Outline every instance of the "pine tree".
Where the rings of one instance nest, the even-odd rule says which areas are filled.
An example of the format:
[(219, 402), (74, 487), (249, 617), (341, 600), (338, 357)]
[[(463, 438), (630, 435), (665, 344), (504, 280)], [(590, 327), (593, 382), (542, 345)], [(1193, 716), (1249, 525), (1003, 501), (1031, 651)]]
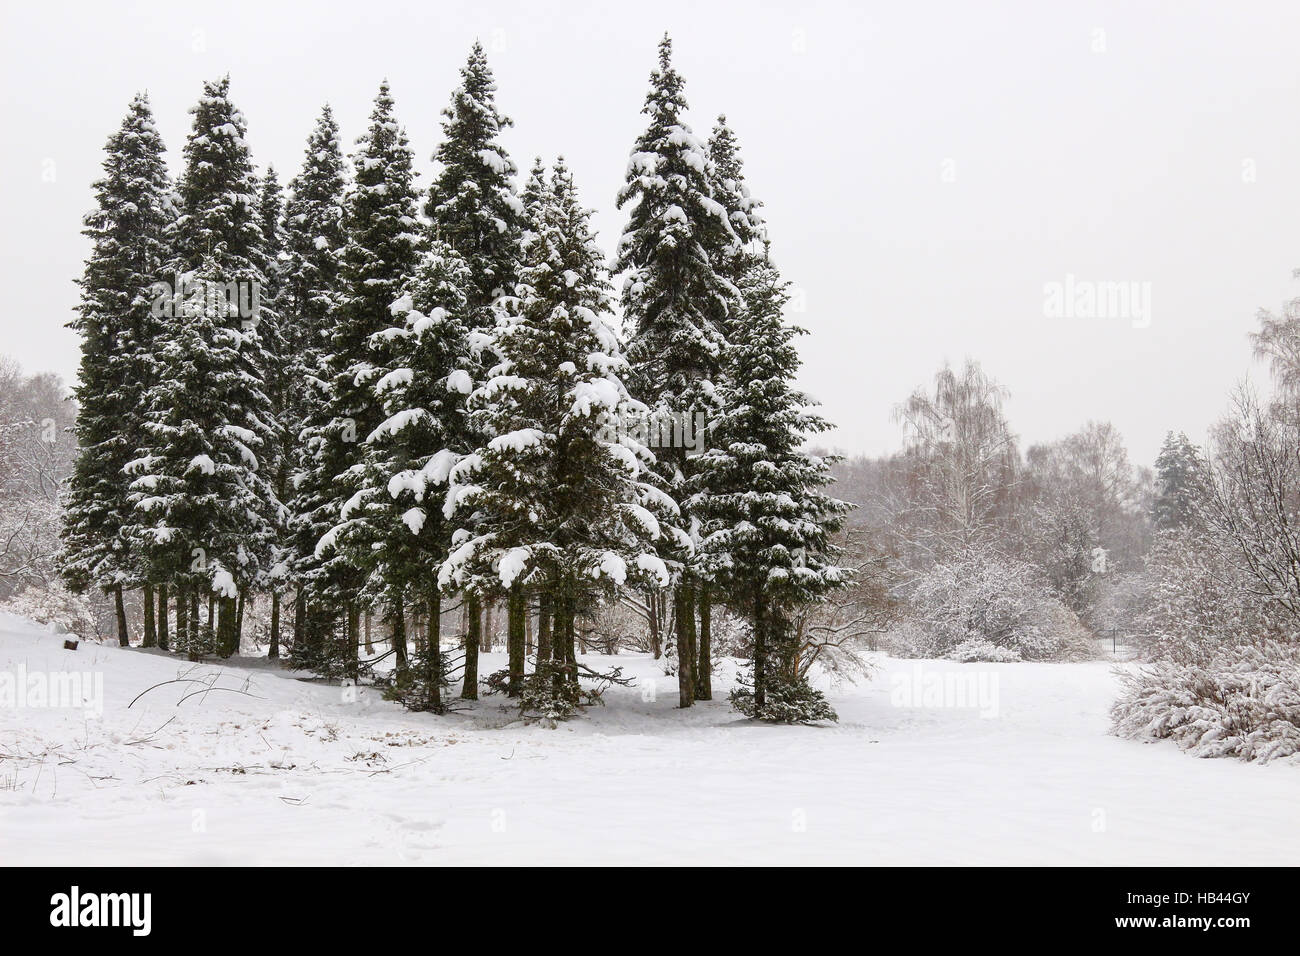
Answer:
[[(464, 404), (472, 385), (471, 370), (475, 367), (466, 323), (472, 278), (466, 263), (443, 242), (433, 242), (404, 294), (392, 307), (397, 324), (376, 334), (389, 361), (374, 382), (374, 393), (386, 417), (365, 439), (360, 488), (343, 511), (341, 523), (327, 536), (328, 543), (370, 573), (376, 596), (387, 600), (394, 626), (397, 655), (397, 696), (413, 708), (442, 712), (442, 693), (449, 670), (448, 655), (442, 651), (437, 628), (442, 609), (436, 574), (450, 551), (451, 529), (443, 510), (442, 497), (451, 468), (471, 448)], [(424, 602), (430, 621), (429, 638), (416, 668), (408, 674), (401, 610), (408, 596)]]
[(285, 380), (285, 405), (282, 434), (289, 527), (290, 575), (296, 588), (293, 650), (297, 664), (313, 666), (329, 623), (328, 610), (318, 596), (311, 594), (306, 577), (315, 566), (314, 551), (321, 531), (309, 518), (320, 496), (311, 480), (310, 457), (301, 438), (304, 430), (323, 427), (327, 422), (328, 375), (325, 371), (329, 350), (330, 316), (340, 290), (341, 257), (345, 241), (343, 223), (348, 177), (337, 124), (329, 106), (325, 105), (309, 137), (301, 169), (290, 182), (283, 220), (283, 251), (279, 301), (281, 340), (290, 368)]
[(707, 490), (695, 503), (703, 519), (702, 548), (708, 575), (750, 621), (754, 640), (752, 684), (732, 692), (733, 705), (749, 716), (785, 722), (835, 718), (822, 696), (810, 687), (800, 669), (798, 640), (792, 629), (792, 612), (848, 582), (848, 573), (833, 563), (830, 535), (840, 527), (848, 506), (823, 493), (831, 480), (828, 461), (802, 450), (806, 438), (829, 427), (825, 420), (809, 411), (810, 399), (792, 386), (800, 364), (794, 339), (803, 330), (784, 321), (783, 310), (789, 299), (788, 287), (766, 254), (754, 257), (740, 289), (745, 302), (744, 321), (735, 327), (720, 395), (723, 412), (714, 425), (713, 448), (697, 461)]
[(383, 410), (373, 390), (387, 359), (379, 333), (391, 326), (391, 307), (402, 293), (402, 285), (415, 269), (423, 240), (420, 235), (412, 153), (405, 133), (394, 118), (394, 102), (386, 80), (378, 92), (367, 133), (360, 139), (353, 160), (355, 182), (347, 200), (343, 225), (346, 238), (340, 263), (340, 292), (331, 316), (331, 332), (326, 366), (329, 388), (321, 424), (306, 430), (310, 460), (302, 525), (319, 540), (308, 573), (312, 588), (344, 613), (343, 665), (351, 677), (357, 677), (359, 632), (367, 574), (342, 551), (327, 546), (333, 539), (325, 536), (343, 520), (347, 503), (363, 490), (364, 440), (382, 422)]
[(458, 519), (472, 518), (456, 531), (457, 545), (442, 570), (442, 579), (476, 594), (505, 596), (511, 609), (509, 686), (512, 697), (524, 693), (523, 610), (529, 591), (543, 594), (551, 610), (553, 663), (539, 654), (537, 673), (525, 705), (555, 717), (567, 712), (578, 699), (574, 618), (593, 588), (610, 589), (645, 580), (668, 584), (668, 572), (651, 543), (666, 533), (659, 516), (674, 517), (675, 505), (642, 478), (653, 456), (632, 437), (618, 431), (616, 417), (633, 406), (621, 377), (628, 368), (610, 320), (611, 304), (603, 260), (590, 229), (589, 212), (579, 204), (571, 175), (561, 160), (530, 218), (529, 240), (516, 296), (507, 300), (507, 312), (495, 331), (492, 349), (498, 360), (469, 401), (486, 443), (454, 466), (448, 504)]
[[(728, 341), (737, 336), (737, 326), (744, 323), (745, 303), (739, 289), (755, 259), (755, 245), (763, 234), (763, 223), (758, 211), (761, 204), (753, 198), (746, 183), (738, 143), (724, 116), (720, 115), (708, 143), (709, 168), (713, 194), (722, 207), (732, 228), (732, 234), (715, 232), (707, 251), (715, 273), (723, 280), (729, 296), (728, 308), (723, 330)], [(698, 623), (695, 655), (694, 694), (697, 700), (712, 700), (712, 605), (716, 590), (703, 572), (696, 587), (695, 602), (698, 606)], [(709, 493), (707, 474), (696, 474), (685, 492), (688, 502)], [(726, 377), (728, 364), (725, 350), (720, 376)], [(710, 425), (704, 435), (706, 448), (713, 431)]]
[[(147, 396), (146, 436), (137, 459), (128, 465), (138, 523), (135, 530), (148, 549), (152, 572), (190, 603), (191, 624), (200, 594), (217, 601), (221, 622), (214, 648), (226, 656), (238, 652), (242, 603), (248, 594), (264, 585), (280, 507), (268, 480), (275, 470), (275, 445), (270, 400), (262, 386), (269, 360), (259, 329), (264, 321), (274, 328), (275, 311), (261, 301), (268, 262), (262, 230), (258, 182), (247, 146), (244, 118), (229, 99), (229, 78), (206, 84), (186, 147), (171, 271), (175, 278), (160, 336), (158, 375)], [(192, 634), (183, 636), (192, 654), (204, 647)]]
[(1199, 452), (1190, 442), (1185, 434), (1168, 432), (1156, 461), (1156, 493), (1152, 508), (1152, 518), (1157, 531), (1188, 527), (1194, 518), (1196, 497), (1202, 468)]
[[(631, 206), (630, 219), (619, 244), (615, 270), (626, 273), (622, 292), (623, 312), (632, 329), (627, 355), (633, 369), (629, 384), (634, 394), (648, 404), (655, 421), (675, 424), (684, 436), (688, 424), (717, 414), (715, 383), (721, 371), (726, 344), (725, 325), (738, 297), (735, 288), (714, 270), (717, 251), (738, 242), (724, 206), (713, 195), (713, 174), (706, 148), (684, 122), (683, 80), (671, 65), (671, 42), (666, 35), (659, 46), (659, 60), (643, 110), (650, 122), (633, 147), (625, 185), (618, 196), (618, 207)], [(680, 706), (687, 707), (694, 703), (696, 567), (688, 551), (672, 547), (664, 553), (676, 571), (675, 610)], [(695, 466), (683, 440), (658, 451), (659, 473), (666, 491), (683, 503), (682, 520), (690, 528), (694, 518), (688, 503)]]
[(746, 181), (737, 138), (727, 123), (725, 115), (720, 115), (708, 142), (708, 153), (712, 175), (714, 197), (722, 205), (734, 235), (734, 240), (715, 245), (710, 251), (715, 272), (732, 284), (734, 290), (738, 291), (756, 250), (753, 246), (764, 237), (764, 225), (759, 209), (762, 204), (752, 196)]
[(115, 593), (120, 644), (128, 644), (122, 588), (151, 583), (126, 531), (135, 523), (124, 468), (144, 441), (144, 396), (157, 375), (155, 350), (159, 327), (151, 302), (169, 254), (167, 234), (175, 215), (163, 143), (157, 131), (147, 96), (139, 94), (132, 101), (122, 125), (107, 141), (102, 178), (95, 183), (96, 209), (85, 217), (85, 233), (92, 241), (92, 250), (84, 268), (78, 317), (69, 325), (81, 335), (81, 358), (76, 389), (78, 454), (70, 484), (63, 518), (61, 571), (70, 588), (78, 593), (92, 587)]
[(495, 101), (496, 85), (481, 44), (476, 42), (465, 66), (460, 71), (461, 83), (453, 92), (450, 105), (443, 111), (443, 139), (433, 157), (438, 170), (425, 206), (432, 236), (445, 242), (468, 263), (474, 281), (470, 302), (475, 328), (488, 328), (495, 322), (489, 307), (500, 297), (512, 293), (519, 266), (520, 235), (524, 225), (524, 208), (514, 189), (515, 166), (498, 139), (500, 131), (512, 125), (512, 121), (498, 111)]
[[(496, 85), (481, 44), (476, 42), (465, 66), (460, 71), (461, 80), (443, 114), (443, 139), (434, 156), (437, 171), (425, 208), (433, 238), (446, 242), (469, 266), (472, 279), (469, 301), (470, 331), (487, 331), (496, 324), (497, 299), (513, 292), (520, 264), (520, 243), (526, 219), (523, 206), (513, 187), (516, 167), (497, 138), (512, 122), (498, 110), (495, 101)], [(481, 632), (480, 596), (472, 592), (466, 596), (468, 627), (462, 697), (477, 699), (477, 637)]]

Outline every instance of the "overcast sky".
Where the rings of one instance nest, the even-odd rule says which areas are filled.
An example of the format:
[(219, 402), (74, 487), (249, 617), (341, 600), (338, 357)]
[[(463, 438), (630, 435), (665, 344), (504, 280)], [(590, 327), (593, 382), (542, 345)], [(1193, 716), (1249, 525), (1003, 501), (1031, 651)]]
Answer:
[[(387, 75), (426, 186), (440, 115), (474, 38), (482, 39), (499, 82), (498, 104), (517, 123), (504, 139), (518, 166), (563, 152), (611, 253), (624, 219), (615, 207), (660, 34), (670, 31), (697, 133), (706, 134), (721, 110), (739, 135), (751, 189), (764, 203), (776, 259), (804, 302), (803, 383), (838, 427), (832, 442), (849, 452), (885, 453), (900, 443), (890, 410), (947, 359), (976, 358), (1009, 389), (1011, 422), (1026, 444), (1062, 436), (1090, 419), (1111, 419), (1125, 435), (1135, 462), (1149, 464), (1168, 428), (1203, 437), (1236, 380), (1266, 377), (1251, 361), (1248, 339), (1258, 307), (1276, 308), (1299, 291), (1290, 271), (1300, 263), (1299, 3), (1276, 2), (958, 3), (656, 3), (628, 11), (611, 2), (351, 3), (5, 3), (0, 26), (0, 280), (0, 349), (31, 370), (76, 374), (77, 340), (66, 328), (87, 243), (78, 233), (107, 137), (118, 125), (134, 92), (148, 89), (175, 171), (201, 83), (229, 72), (257, 162), (292, 176), (321, 103), (332, 103), (349, 144), (362, 132), (378, 83)], [(1076, 282), (1133, 282), (1150, 294), (1150, 310), (1117, 317), (1048, 317), (1046, 286)]]

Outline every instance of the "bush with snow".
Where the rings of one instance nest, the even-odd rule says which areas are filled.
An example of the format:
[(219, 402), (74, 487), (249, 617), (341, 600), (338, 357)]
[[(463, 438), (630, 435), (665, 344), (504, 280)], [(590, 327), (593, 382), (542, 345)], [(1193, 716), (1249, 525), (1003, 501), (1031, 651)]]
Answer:
[(822, 693), (811, 686), (806, 677), (790, 675), (774, 665), (768, 670), (764, 688), (765, 698), (763, 705), (759, 707), (753, 694), (752, 665), (737, 678), (737, 686), (730, 692), (729, 701), (732, 707), (744, 716), (773, 723), (804, 724), (838, 721), (838, 716)]
[(1120, 736), (1138, 739), (1171, 739), (1191, 754), (1204, 757), (1233, 756), (1246, 760), (1288, 759), (1300, 763), (1300, 645), (1268, 641), (1258, 644), (1227, 645), (1216, 648), (1195, 659), (1161, 659), (1123, 676), (1123, 692), (1112, 708), (1113, 730)]
[(1022, 660), (1019, 651), (1013, 648), (1001, 647), (981, 638), (977, 638), (960, 643), (946, 654), (947, 659), (965, 663), (974, 662), (1014, 662)]
[(892, 650), (906, 657), (951, 657), (958, 660), (1049, 660), (1089, 656), (1092, 652), (1091, 641), (1075, 615), (1055, 597), (1035, 566), (991, 552), (977, 552), (935, 565), (918, 579), (904, 607), (904, 624), (892, 634)]
[(28, 586), (0, 604), (0, 612), (18, 616), (86, 640), (102, 640), (108, 636), (108, 625), (102, 607), (97, 607), (93, 594), (75, 594), (56, 584)]
[(1166, 531), (1158, 534), (1136, 586), (1138, 597), (1129, 605), (1130, 615), (1124, 626), (1147, 659), (1197, 660), (1216, 647), (1240, 643), (1244, 635), (1285, 637), (1286, 623), (1277, 605), (1260, 599), (1260, 590), (1231, 558), (1232, 552), (1199, 529)]

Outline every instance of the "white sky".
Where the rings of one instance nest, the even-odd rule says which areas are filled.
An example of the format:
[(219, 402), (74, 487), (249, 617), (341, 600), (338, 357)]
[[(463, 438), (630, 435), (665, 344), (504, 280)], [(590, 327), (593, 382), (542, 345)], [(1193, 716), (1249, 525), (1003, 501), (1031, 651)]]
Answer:
[[(1150, 463), (1167, 428), (1202, 437), (1236, 381), (1252, 371), (1247, 337), (1259, 306), (1275, 309), (1298, 292), (1290, 271), (1300, 264), (1300, 93), (1295, 38), (1300, 35), (1300, 4), (1292, 2), (942, 3), (659, 3), (629, 11), (609, 2), (365, 3), (7, 3), (0, 17), (0, 281), (0, 349), (28, 368), (74, 376), (78, 343), (64, 327), (87, 245), (78, 232), (107, 138), (137, 90), (148, 89), (175, 169), (201, 82), (231, 72), (233, 97), (248, 119), (254, 158), (292, 176), (321, 103), (332, 103), (349, 144), (361, 133), (379, 80), (387, 76), (424, 175), (439, 135), (438, 118), (474, 38), (482, 38), (497, 76), (500, 106), (517, 122), (504, 141), (522, 170), (535, 154), (566, 156), (610, 252), (624, 221), (614, 207), (660, 34), (670, 30), (698, 134), (723, 110), (740, 138), (751, 188), (764, 203), (778, 263), (806, 300), (803, 382), (839, 427), (832, 440), (846, 451), (884, 453), (900, 443), (889, 411), (944, 360), (976, 356), (1011, 391), (1010, 418), (1025, 443), (1059, 437), (1091, 418), (1115, 421), (1138, 463)], [(1080, 280), (1150, 282), (1152, 313), (1147, 329), (1124, 319), (1044, 318), (1044, 283)]]

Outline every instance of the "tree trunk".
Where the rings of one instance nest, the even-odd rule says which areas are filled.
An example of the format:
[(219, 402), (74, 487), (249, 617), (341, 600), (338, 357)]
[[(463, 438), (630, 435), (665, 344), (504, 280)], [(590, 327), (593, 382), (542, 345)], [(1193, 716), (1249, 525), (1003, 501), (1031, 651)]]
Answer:
[(129, 636), (122, 587), (117, 585), (114, 589), (114, 600), (119, 642), (120, 646), (129, 647)]
[(177, 650), (188, 654), (191, 641), (189, 611), (189, 594), (182, 588), (177, 593), (176, 599), (177, 637)]
[(404, 594), (402, 588), (396, 588), (390, 608), (391, 622), (392, 645), (395, 655), (395, 665), (400, 668), (406, 668), (408, 661), (408, 654), (404, 607)]
[(675, 626), (677, 646), (677, 662), (679, 682), (679, 707), (688, 708), (694, 704), (694, 685), (693, 676), (695, 651), (693, 636), (694, 615), (691, 586), (681, 581), (675, 592)]
[(355, 683), (359, 677), (360, 626), (361, 611), (359, 606), (353, 601), (348, 601), (347, 608), (345, 635), (345, 662), (347, 677)]
[(157, 646), (157, 635), (155, 627), (155, 609), (152, 585), (146, 584), (143, 587), (143, 625), (144, 629), (142, 647), (152, 648)]
[(549, 587), (544, 587), (538, 597), (538, 614), (536, 664), (536, 671), (539, 681), (545, 681), (551, 672), (553, 650), (552, 643), (552, 596)]
[(662, 655), (662, 645), (661, 624), (659, 610), (659, 593), (654, 590), (646, 591), (646, 602), (652, 654), (654, 660), (659, 660)]
[(281, 595), (276, 591), (272, 591), (270, 596), (271, 604), (271, 614), (268, 659), (278, 659), (280, 655), (281, 600)]
[(208, 595), (208, 611), (207, 624), (205, 629), (200, 618), (200, 596), (196, 590), (190, 597), (191, 606), (190, 613), (190, 631), (191, 639), (189, 654), (191, 660), (198, 661), (210, 647), (211, 643), (213, 600), (211, 594)]
[(525, 669), (526, 650), (525, 643), (526, 616), (528, 611), (526, 595), (517, 584), (511, 591), (508, 600), (508, 620), (507, 635), (509, 680), (508, 689), (508, 696), (512, 698), (517, 697), (522, 692)]
[(711, 594), (707, 585), (701, 585), (697, 593), (699, 608), (699, 622), (697, 667), (695, 677), (695, 696), (697, 700), (712, 700), (711, 677)]
[(300, 585), (295, 594), (294, 607), (293, 638), (293, 652), (300, 653), (304, 648), (304, 640), (307, 610), (307, 599), (305, 591)]
[(158, 608), (156, 621), (158, 646), (164, 650), (170, 650), (169, 624), (168, 613), (168, 589), (166, 583), (157, 585), (157, 600)]
[(238, 628), (238, 613), (239, 603), (237, 599), (222, 596), (219, 603), (219, 610), (217, 644), (219, 654), (222, 658), (227, 658), (237, 653), (239, 637)]
[(467, 628), (464, 653), (465, 654), (463, 683), (461, 699), (478, 700), (478, 658), (482, 636), (482, 616), (479, 598), (474, 595), (466, 595), (464, 599), (466, 603)]
[(441, 595), (436, 584), (430, 588), (428, 603), (428, 620), (425, 641), (426, 646), (427, 676), (430, 710), (439, 714), (443, 713), (442, 692), (441, 684), (443, 680), (440, 637)]
[(755, 599), (754, 623), (754, 674), (753, 693), (756, 713), (761, 713), (765, 706), (766, 673), (767, 663), (767, 616), (765, 603), (761, 595)]
[(483, 624), (481, 632), (480, 650), (485, 653), (490, 653), (493, 649), (494, 644), (493, 615), (494, 603), (490, 601), (483, 606)]
[(565, 587), (564, 618), (564, 639), (562, 643), (562, 650), (564, 657), (564, 678), (571, 688), (576, 689), (578, 685), (578, 674), (576, 660), (576, 595), (573, 580), (567, 580)]
[(367, 608), (364, 613), (364, 645), (367, 656), (373, 656), (374, 651), (371, 634), (372, 622), (372, 612), (370, 608)]

